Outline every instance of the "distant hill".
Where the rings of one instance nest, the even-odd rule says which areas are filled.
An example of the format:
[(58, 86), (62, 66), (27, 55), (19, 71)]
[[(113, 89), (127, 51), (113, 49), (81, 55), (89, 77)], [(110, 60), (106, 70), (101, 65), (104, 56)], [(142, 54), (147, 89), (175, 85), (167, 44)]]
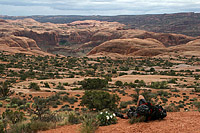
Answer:
[(171, 33), (182, 34), (190, 36), (200, 36), (200, 13), (196, 13), (190, 12), (189, 13), (185, 13), (167, 14), (146, 15), (130, 15), (110, 16), (83, 16), (69, 15), (65, 16), (61, 15), (51, 16), (0, 16), (1, 19), (11, 19), (13, 20), (18, 19), (31, 18), (37, 21), (44, 23), (44, 22), (59, 23), (70, 23), (74, 21), (81, 20), (79, 21), (86, 20), (96, 20), (101, 21), (118, 22), (122, 23), (126, 25), (124, 28), (129, 29), (139, 29), (154, 32), (167, 33)]

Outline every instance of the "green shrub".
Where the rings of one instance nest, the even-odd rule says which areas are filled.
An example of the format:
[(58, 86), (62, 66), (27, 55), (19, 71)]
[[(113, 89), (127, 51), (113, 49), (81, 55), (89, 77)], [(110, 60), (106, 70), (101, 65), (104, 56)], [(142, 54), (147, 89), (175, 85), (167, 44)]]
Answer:
[(59, 83), (58, 87), (57, 85), (55, 89), (62, 90), (66, 90), (64, 86), (59, 82)]
[(119, 75), (119, 76), (128, 75), (128, 74), (124, 72), (120, 72)]
[(45, 89), (46, 88), (50, 88), (49, 84), (46, 82), (44, 84)]
[(16, 123), (18, 124), (11, 125), (11, 130), (8, 132), (13, 133), (26, 133), (33, 132), (30, 127), (31, 124), (26, 122), (22, 122), (20, 123)]
[(117, 119), (114, 113), (113, 113), (106, 111), (102, 111), (104, 112), (100, 112), (97, 116), (98, 122), (99, 120), (99, 125), (101, 126), (105, 126), (113, 124), (116, 124), (117, 123)]
[(79, 124), (80, 123), (80, 119), (79, 116), (72, 112), (70, 112), (68, 118), (68, 122), (71, 124)]
[(20, 122), (26, 118), (24, 118), (25, 114), (22, 112), (10, 110), (5, 110), (7, 111), (3, 112), (2, 116), (4, 119), (8, 119), (12, 124), (16, 124), (16, 123)]
[(58, 107), (58, 105), (54, 105), (51, 107), (56, 108)]
[(15, 97), (11, 99), (10, 104), (12, 105), (17, 104), (18, 106), (23, 105), (27, 104), (26, 103), (26, 101), (24, 100), (19, 99), (21, 98), (15, 98)]
[(79, 94), (74, 95), (77, 97), (78, 97), (82, 96)]
[(25, 109), (26, 107), (24, 105), (20, 105), (19, 108), (21, 110)]
[(172, 89), (169, 91), (174, 92), (180, 92), (180, 90), (179, 90), (175, 88), (176, 89)]
[(120, 99), (118, 95), (116, 94), (109, 94), (108, 92), (102, 91), (86, 91), (83, 96), (82, 98), (81, 105), (85, 105), (88, 109), (93, 110), (99, 111), (108, 108), (106, 109), (114, 110), (116, 109)]
[(157, 91), (157, 93), (158, 95), (166, 97), (170, 95), (167, 91), (166, 91), (160, 90), (162, 91)]
[(169, 100), (166, 98), (162, 97), (159, 99), (161, 99), (163, 103), (165, 103)]
[(15, 92), (10, 90), (9, 85), (7, 82), (0, 82), (0, 97), (6, 97), (11, 95)]
[(7, 124), (5, 120), (0, 120), (0, 133), (7, 133), (7, 129), (6, 131), (7, 127)]
[(63, 83), (64, 86), (69, 86), (69, 83), (65, 82), (67, 83)]
[(103, 79), (96, 78), (94, 79), (85, 79), (82, 81), (78, 83), (83, 86), (81, 87), (86, 90), (94, 90), (92, 89), (96, 90), (101, 89), (107, 86), (108, 82), (107, 80)]
[(31, 82), (29, 85), (29, 89), (32, 89), (36, 91), (40, 91), (40, 88), (38, 84), (36, 83)]
[(73, 104), (78, 101), (77, 100), (75, 97), (69, 97), (67, 101), (71, 104)]
[(11, 107), (13, 108), (17, 108), (19, 106), (16, 104), (12, 104)]
[(168, 105), (170, 106), (166, 106), (165, 108), (167, 112), (180, 112), (180, 108), (178, 106), (172, 105)]
[(39, 121), (31, 121), (30, 126), (31, 131), (34, 132), (48, 130), (52, 128), (55, 128), (55, 124), (51, 122), (44, 122), (37, 120)]
[(123, 82), (121, 81), (117, 81), (116, 80), (115, 85), (120, 87), (123, 86)]
[(10, 104), (6, 104), (6, 108), (10, 108), (12, 106)]
[(193, 91), (194, 92), (200, 92), (200, 87), (195, 87)]
[(46, 99), (42, 98), (34, 97), (34, 103), (33, 104), (26, 107), (26, 109), (30, 114), (34, 114), (37, 115), (38, 119), (41, 120), (42, 120), (42, 116), (47, 113), (49, 112), (49, 107)]
[[(55, 123), (63, 120), (65, 118), (61, 117), (63, 116), (58, 113), (54, 112), (50, 112), (45, 114), (42, 116), (42, 117), (41, 121), (44, 122), (51, 122)], [(37, 122), (38, 118), (36, 117), (32, 117), (32, 120), (36, 120)]]
[(127, 104), (128, 106), (127, 102), (122, 101), (120, 104), (120, 108), (127, 108)]
[(195, 101), (194, 103), (193, 101), (193, 106), (194, 104), (196, 108), (197, 107), (200, 113), (200, 102)]
[(151, 88), (160, 89), (168, 89), (170, 87), (168, 86), (166, 81), (161, 81), (163, 82), (151, 82), (150, 88), (151, 86)]
[(81, 126), (81, 130), (80, 128), (81, 133), (94, 133), (95, 131), (96, 130), (97, 130), (99, 126), (99, 122), (96, 117), (96, 115), (92, 114), (87, 114), (83, 116), (82, 125)]
[(180, 108), (184, 108), (184, 104), (179, 104), (178, 107)]
[(172, 83), (176, 84), (177, 82), (176, 83), (177, 79), (173, 78), (172, 80), (171, 78), (168, 82), (168, 83)]
[(89, 109), (85, 108), (81, 108), (82, 113), (83, 112), (85, 112)]

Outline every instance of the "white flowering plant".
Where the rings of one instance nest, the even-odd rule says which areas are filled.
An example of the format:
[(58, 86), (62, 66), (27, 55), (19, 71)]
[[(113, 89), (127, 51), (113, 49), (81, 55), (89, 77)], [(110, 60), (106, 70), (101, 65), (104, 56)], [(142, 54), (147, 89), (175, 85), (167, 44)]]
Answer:
[(98, 113), (97, 118), (100, 124), (100, 126), (105, 126), (113, 124), (116, 124), (117, 123), (117, 119), (115, 114), (108, 111), (101, 111), (103, 112), (99, 112), (99, 115)]

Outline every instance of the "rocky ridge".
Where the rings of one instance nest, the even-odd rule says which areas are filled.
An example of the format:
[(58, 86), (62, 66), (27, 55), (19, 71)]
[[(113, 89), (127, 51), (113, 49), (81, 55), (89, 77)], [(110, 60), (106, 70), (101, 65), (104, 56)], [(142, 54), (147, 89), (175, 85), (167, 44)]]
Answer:
[[(6, 50), (8, 51), (14, 48), (18, 48), (19, 51), (25, 51), (29, 52), (34, 50), (52, 53), (53, 54), (61, 54), (67, 56), (83, 56), (87, 54), (89, 55), (93, 55), (101, 53), (113, 53), (122, 55), (127, 56), (154, 56), (162, 54), (166, 54), (169, 52), (182, 51), (196, 51), (199, 49), (199, 45), (192, 45), (194, 44), (198, 44), (199, 40), (199, 37), (192, 37), (184, 35), (179, 34), (165, 33), (160, 33), (148, 32), (143, 30), (131, 29), (124, 29), (125, 25), (117, 22), (111, 22), (91, 20), (80, 21), (76, 21), (71, 23), (65, 24), (41, 23), (36, 21), (32, 19), (26, 19), (22, 20), (0, 20), (0, 40), (1, 50)], [(2, 49), (5, 45), (10, 48), (6, 49)]]

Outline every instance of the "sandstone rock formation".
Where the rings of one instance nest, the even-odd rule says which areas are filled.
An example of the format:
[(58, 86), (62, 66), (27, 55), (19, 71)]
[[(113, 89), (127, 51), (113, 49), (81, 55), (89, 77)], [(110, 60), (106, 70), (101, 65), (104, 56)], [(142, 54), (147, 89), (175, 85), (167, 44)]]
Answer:
[(41, 23), (36, 21), (32, 19), (26, 19), (22, 20), (0, 20), (0, 31), (1, 49), (3, 45), (12, 48), (19, 48), (24, 51), (25, 50), (31, 51), (32, 50), (36, 50), (53, 53), (54, 54), (62, 54), (66, 56), (83, 56), (87, 54), (91, 55), (99, 53), (112, 53), (131, 56), (153, 56), (158, 55), (169, 52), (182, 51), (187, 51), (191, 49), (198, 50), (194, 48), (197, 47), (198, 41), (194, 41), (199, 37), (191, 37), (179, 34), (162, 33), (158, 33), (148, 32), (143, 30), (133, 29), (126, 29), (122, 28), (126, 25), (115, 22), (111, 22), (91, 20), (80, 21), (76, 21), (71, 23), (65, 24)]
[(29, 38), (24, 37), (20, 37), (12, 35), (13, 36), (5, 37), (1, 37), (0, 39), (0, 43), (1, 45), (4, 44), (10, 47), (20, 47), (24, 49), (31, 50), (40, 50), (40, 48), (39, 48), (34, 40)]
[(150, 49), (159, 48), (165, 48), (165, 46), (161, 43), (158, 41), (154, 39), (149, 38), (147, 39), (142, 39), (135, 38), (131, 39), (117, 39), (109, 41), (106, 42), (96, 47), (91, 51), (87, 54), (90, 55), (102, 52), (109, 53), (116, 53), (124, 55), (135, 55), (136, 51), (137, 53), (141, 50), (143, 50), (147, 48), (152, 48)]

